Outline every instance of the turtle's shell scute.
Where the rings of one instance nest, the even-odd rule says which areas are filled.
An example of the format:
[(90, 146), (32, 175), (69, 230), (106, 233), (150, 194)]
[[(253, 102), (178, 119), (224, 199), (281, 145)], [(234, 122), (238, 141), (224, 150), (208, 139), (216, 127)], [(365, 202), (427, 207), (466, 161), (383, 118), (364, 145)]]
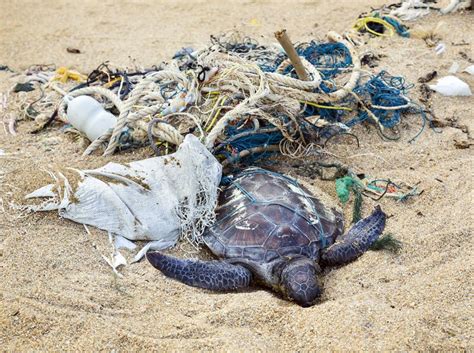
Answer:
[(308, 191), (293, 180), (279, 174), (269, 172), (262, 169), (254, 168), (245, 171), (236, 177), (230, 185), (220, 193), (216, 224), (205, 234), (205, 241), (209, 248), (218, 256), (224, 258), (244, 258), (260, 263), (269, 262), (277, 258), (292, 255), (303, 255), (317, 261), (319, 257), (319, 251), (333, 243), (335, 238), (342, 230), (342, 216), (333, 210), (326, 207), (318, 200), (312, 197)]

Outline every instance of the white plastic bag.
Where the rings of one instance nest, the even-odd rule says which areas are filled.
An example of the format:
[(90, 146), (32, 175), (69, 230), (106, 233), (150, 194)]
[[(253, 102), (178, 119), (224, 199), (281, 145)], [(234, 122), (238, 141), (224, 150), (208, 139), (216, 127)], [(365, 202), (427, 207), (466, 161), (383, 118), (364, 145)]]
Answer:
[(158, 241), (165, 247), (174, 246), (181, 234), (192, 241), (197, 241), (206, 227), (214, 221), (214, 210), (217, 200), (218, 187), (221, 177), (221, 165), (195, 136), (187, 135), (175, 154), (122, 164), (109, 163), (99, 169), (77, 171), (78, 180), (69, 180), (62, 173), (51, 174), (57, 183), (44, 186), (25, 197), (28, 199), (41, 197), (47, 200), (40, 205), (29, 205), (28, 208), (34, 211), (58, 210), (61, 216), (79, 223), (91, 225), (131, 240), (149, 240)]
[(428, 15), (430, 12), (430, 8), (421, 0), (406, 0), (402, 2), (400, 7), (390, 12), (390, 16), (395, 16), (399, 18), (404, 21), (412, 21), (424, 16)]

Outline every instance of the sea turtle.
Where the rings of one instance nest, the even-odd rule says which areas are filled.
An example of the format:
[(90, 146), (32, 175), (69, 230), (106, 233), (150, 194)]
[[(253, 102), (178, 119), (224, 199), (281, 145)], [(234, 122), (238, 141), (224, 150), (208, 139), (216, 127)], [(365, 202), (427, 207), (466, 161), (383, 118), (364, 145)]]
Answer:
[(226, 291), (246, 287), (253, 281), (268, 286), (302, 306), (309, 306), (315, 303), (321, 295), (321, 289), (318, 278), (321, 269), (318, 264), (324, 266), (344, 264), (355, 259), (367, 250), (384, 230), (386, 215), (378, 205), (370, 216), (357, 222), (346, 235), (342, 235), (344, 227), (341, 213), (324, 205), (321, 201), (311, 195), (309, 191), (288, 177), (259, 168), (251, 168), (243, 171), (230, 181), (220, 194), (216, 223), (204, 234), (204, 242), (216, 256), (223, 260), (215, 261), (183, 260), (156, 252), (150, 252), (146, 255), (150, 263), (166, 275), (192, 286), (219, 291)]

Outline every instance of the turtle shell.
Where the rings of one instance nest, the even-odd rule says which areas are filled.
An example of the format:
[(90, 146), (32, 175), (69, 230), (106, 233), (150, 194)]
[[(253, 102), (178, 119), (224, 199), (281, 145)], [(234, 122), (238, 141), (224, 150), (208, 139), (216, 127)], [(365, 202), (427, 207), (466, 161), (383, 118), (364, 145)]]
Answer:
[(237, 175), (220, 194), (215, 223), (205, 234), (204, 239), (206, 244), (214, 254), (222, 258), (242, 258), (261, 263), (269, 262), (279, 257), (294, 255), (304, 255), (318, 262), (320, 250), (332, 244), (334, 240), (343, 230), (342, 216), (334, 210), (326, 207), (317, 199), (311, 196), (310, 192), (294, 180), (282, 175), (258, 168), (251, 168)]

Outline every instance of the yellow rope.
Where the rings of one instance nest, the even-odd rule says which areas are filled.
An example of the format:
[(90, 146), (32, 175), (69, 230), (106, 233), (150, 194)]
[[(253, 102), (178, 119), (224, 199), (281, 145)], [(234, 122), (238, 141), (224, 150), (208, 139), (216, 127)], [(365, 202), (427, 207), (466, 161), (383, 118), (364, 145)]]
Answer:
[[(384, 20), (380, 18), (369, 16), (370, 17), (366, 17), (358, 19), (354, 25), (353, 28), (358, 31), (364, 29), (368, 32), (374, 35), (379, 36), (392, 36), (394, 35), (396, 31), (394, 27), (391, 24)], [(377, 23), (383, 25), (389, 32), (388, 34), (376, 32), (369, 28), (368, 23), (372, 23)]]
[(78, 72), (73, 70), (69, 70), (69, 69), (65, 67), (61, 67), (56, 70), (56, 76), (51, 80), (54, 81), (59, 81), (62, 83), (66, 83), (68, 79), (74, 80), (75, 81), (82, 82), (86, 81), (87, 77)]
[(106, 83), (103, 86), (107, 88), (109, 88), (114, 84), (117, 82), (121, 81), (122, 79), (122, 77), (117, 77), (114, 79), (110, 80)]
[[(222, 109), (223, 108), (219, 108), (216, 112), (210, 123), (205, 129), (206, 132), (209, 132), (212, 128), (216, 122), (218, 117), (219, 116)], [(227, 98), (225, 96), (218, 99), (217, 102), (216, 106), (222, 106)]]

